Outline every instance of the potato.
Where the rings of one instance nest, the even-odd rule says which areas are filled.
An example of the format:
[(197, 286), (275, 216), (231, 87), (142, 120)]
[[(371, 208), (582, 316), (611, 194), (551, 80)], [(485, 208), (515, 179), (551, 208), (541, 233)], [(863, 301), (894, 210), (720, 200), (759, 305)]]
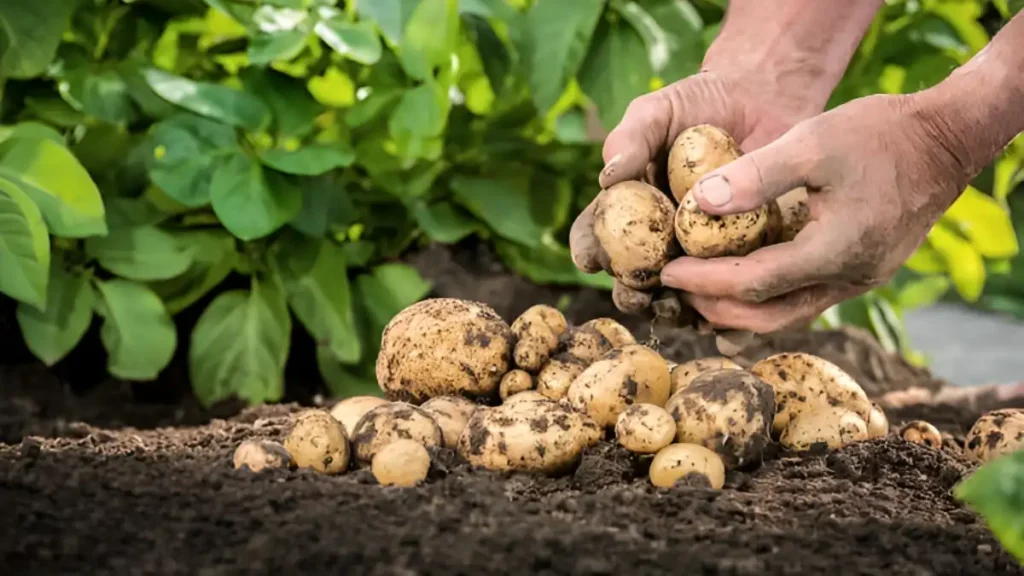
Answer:
[(938, 429), (928, 422), (920, 420), (916, 420), (908, 423), (903, 426), (900, 431), (900, 436), (906, 440), (927, 446), (931, 448), (938, 449), (942, 447), (942, 437)]
[(615, 425), (618, 417), (630, 404), (645, 403), (663, 406), (669, 395), (670, 380), (667, 362), (656, 352), (641, 344), (632, 344), (613, 350), (601, 359), (587, 367), (571, 384), (566, 397), (573, 408), (587, 414), (602, 427), (611, 427)]
[(702, 373), (668, 400), (665, 407), (676, 423), (676, 442), (702, 445), (718, 453), (727, 467), (733, 468), (759, 461), (764, 449), (771, 441), (770, 431), (775, 411), (774, 393), (772, 387), (747, 371), (724, 368)]
[(566, 354), (588, 365), (597, 360), (614, 348), (610, 340), (593, 326), (580, 326), (569, 331), (560, 344), (559, 353)]
[(376, 407), (365, 414), (356, 425), (352, 441), (356, 459), (360, 464), (369, 464), (377, 452), (387, 445), (399, 439), (409, 439), (422, 443), (425, 447), (441, 446), (444, 441), (442, 430), (436, 421), (423, 408), (399, 401)]
[(539, 373), (536, 379), (536, 391), (553, 400), (559, 400), (565, 397), (572, 383), (587, 368), (587, 363), (565, 354), (552, 358)]
[(675, 206), (668, 196), (652, 186), (638, 181), (626, 181), (613, 185), (598, 196), (595, 208), (593, 231), (609, 259), (608, 271), (627, 287), (642, 290), (659, 286), (661, 269), (680, 252), (673, 231)]
[(775, 392), (775, 415), (773, 429), (774, 434), (782, 434), (790, 420), (803, 411), (816, 409), (821, 406), (843, 407), (854, 412), (866, 423), (870, 418), (872, 404), (861, 387), (850, 375), (834, 364), (822, 358), (802, 352), (787, 352), (773, 355), (757, 362), (750, 371), (772, 386)]
[(628, 329), (618, 322), (610, 318), (596, 318), (583, 324), (580, 328), (593, 328), (603, 335), (609, 342), (612, 348), (619, 348), (631, 344), (636, 344), (636, 339)]
[(596, 425), (562, 403), (549, 400), (512, 402), (474, 413), (459, 439), (457, 452), (472, 465), (491, 470), (533, 472), (547, 474), (558, 474), (566, 471), (575, 465), (584, 449), (595, 435)]
[(493, 309), (482, 303), (450, 298), (435, 298), (421, 301), (406, 308), (394, 317), (384, 329), (376, 367), (378, 383), (391, 399), (420, 404), (431, 397), (443, 395), (489, 396), (495, 395), (501, 378), (511, 367), (514, 338), (511, 329)]
[(524, 370), (517, 369), (509, 372), (502, 378), (499, 388), (499, 396), (503, 401), (515, 394), (533, 389), (533, 379), (531, 375)]
[(741, 150), (733, 138), (726, 132), (712, 125), (702, 124), (685, 129), (675, 138), (669, 153), (667, 168), (670, 189), (677, 202), (682, 202), (683, 198), (697, 182), (707, 174), (741, 157)]
[(808, 201), (808, 194), (806, 188), (800, 187), (788, 192), (769, 204), (769, 220), (767, 244), (773, 244), (792, 241), (795, 237), (808, 223), (810, 216), (810, 211)]
[(965, 452), (973, 459), (984, 462), (988, 461), (1024, 448), (1024, 409), (1003, 409), (986, 413), (978, 419), (969, 431), (965, 438)]
[(889, 423), (887, 417), (881, 407), (876, 403), (872, 403), (872, 408), (867, 421), (868, 437), (873, 438), (883, 437), (889, 434)]
[(363, 395), (346, 398), (336, 403), (331, 409), (330, 414), (342, 424), (349, 439), (353, 436), (355, 425), (364, 414), (373, 408), (388, 403), (388, 400), (380, 397)]
[(536, 401), (553, 401), (552, 399), (534, 390), (528, 390), (526, 391), (517, 393), (510, 396), (505, 400), (504, 404), (515, 403), (513, 402)]
[(371, 472), (378, 483), (385, 486), (412, 487), (425, 480), (430, 466), (430, 457), (426, 448), (420, 443), (413, 440), (400, 439), (385, 446), (371, 459)]
[(443, 443), (446, 447), (453, 448), (472, 413), (478, 408), (477, 404), (463, 397), (451, 396), (439, 396), (431, 399), (421, 405), (421, 409), (433, 418), (442, 431)]
[(725, 479), (725, 466), (718, 454), (700, 445), (681, 443), (675, 443), (667, 446), (657, 452), (651, 463), (649, 471), (649, 478), (654, 487), (671, 488), (681, 479), (697, 478), (711, 488), (718, 489), (723, 487)]
[(867, 423), (856, 413), (843, 407), (821, 406), (816, 409), (800, 412), (788, 424), (780, 439), (782, 446), (793, 451), (807, 451), (818, 445), (825, 445), (829, 449), (835, 449), (854, 442), (868, 439)]
[(616, 423), (615, 432), (618, 443), (628, 450), (633, 452), (645, 454), (657, 452), (672, 443), (676, 434), (676, 424), (673, 418), (664, 408), (651, 404), (635, 404), (626, 408), (619, 416)]
[(321, 473), (338, 474), (345, 472), (348, 466), (351, 452), (348, 438), (341, 423), (324, 410), (312, 409), (299, 414), (294, 425), (284, 441), (284, 447), (291, 456), (297, 467), (304, 468), (311, 468)]
[(514, 359), (517, 366), (529, 372), (536, 372), (543, 366), (558, 346), (559, 338), (567, 329), (567, 322), (561, 312), (549, 305), (535, 305), (523, 312), (511, 325), (511, 329), (516, 339), (514, 351)]
[(695, 378), (701, 374), (712, 370), (725, 369), (729, 369), (742, 370), (742, 367), (731, 359), (721, 356), (714, 356), (695, 359), (678, 365), (671, 370), (671, 387), (670, 394), (673, 395), (681, 389), (689, 385)]
[(638, 314), (650, 307), (653, 295), (650, 291), (644, 291), (632, 289), (620, 282), (615, 282), (612, 291), (612, 300), (617, 309), (627, 314)]
[(692, 193), (688, 193), (678, 208), (674, 222), (676, 236), (686, 255), (698, 258), (712, 258), (732, 256), (744, 256), (766, 245), (770, 231), (769, 222), (769, 208), (765, 206), (746, 212), (721, 216), (709, 214), (700, 209)]
[(284, 446), (277, 442), (266, 440), (249, 439), (242, 442), (236, 449), (233, 455), (233, 465), (235, 469), (246, 469), (253, 472), (259, 472), (265, 469), (290, 468), (294, 466), (294, 462), (291, 456)]

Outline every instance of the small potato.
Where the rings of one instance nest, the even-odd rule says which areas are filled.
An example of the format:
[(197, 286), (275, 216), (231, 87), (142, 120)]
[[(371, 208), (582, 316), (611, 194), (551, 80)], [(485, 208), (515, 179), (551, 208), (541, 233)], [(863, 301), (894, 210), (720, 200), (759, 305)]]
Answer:
[(345, 472), (349, 464), (350, 452), (349, 440), (341, 423), (324, 410), (311, 409), (302, 413), (296, 418), (294, 426), (286, 438), (283, 445), (294, 461), (296, 466), (302, 468), (311, 468), (319, 472), (329, 474), (339, 474)]
[(853, 411), (866, 423), (870, 418), (872, 404), (861, 387), (850, 375), (834, 364), (822, 358), (803, 352), (786, 352), (770, 356), (756, 363), (750, 371), (772, 386), (775, 392), (775, 413), (773, 434), (781, 434), (791, 419), (802, 412), (825, 406), (842, 407)]
[(747, 371), (725, 368), (705, 372), (695, 378), (689, 386), (683, 388), (669, 399), (665, 407), (676, 423), (676, 441), (704, 446), (718, 453), (727, 467), (732, 468), (759, 461), (765, 448), (771, 442), (770, 431), (775, 409), (774, 391), (769, 385)]
[(440, 446), (444, 441), (442, 430), (436, 421), (423, 409), (405, 402), (392, 402), (373, 409), (366, 413), (356, 426), (352, 441), (353, 447), (357, 461), (362, 464), (369, 464), (376, 453), (389, 444), (400, 439), (409, 439), (419, 442), (427, 447)]
[(742, 370), (742, 367), (731, 359), (721, 356), (707, 357), (695, 359), (678, 365), (671, 370), (671, 387), (670, 394), (673, 395), (681, 389), (689, 385), (695, 378), (701, 374), (712, 370), (725, 369), (729, 369)]
[(503, 401), (515, 394), (533, 389), (533, 380), (531, 375), (524, 370), (517, 369), (509, 372), (503, 377), (499, 387), (499, 396)]
[(683, 198), (697, 182), (707, 174), (739, 158), (742, 153), (737, 143), (727, 132), (709, 124), (702, 124), (685, 129), (675, 139), (670, 150), (667, 165), (669, 185), (673, 196), (677, 202), (682, 202)]
[(336, 403), (331, 409), (330, 414), (342, 424), (349, 438), (353, 437), (355, 425), (363, 415), (370, 410), (378, 406), (388, 403), (388, 400), (380, 397), (363, 395), (365, 396), (355, 396), (343, 399)]
[(442, 432), (443, 445), (453, 449), (471, 414), (478, 408), (477, 404), (463, 397), (453, 396), (439, 396), (425, 402), (420, 408), (435, 420)]
[(769, 244), (792, 241), (795, 237), (808, 223), (810, 215), (807, 190), (803, 186), (788, 192), (769, 204), (769, 236), (767, 242)]
[(618, 322), (610, 318), (597, 318), (584, 323), (581, 327), (589, 327), (594, 329), (601, 333), (609, 342), (613, 348), (619, 348), (631, 344), (636, 344), (636, 339), (628, 329)]
[(650, 481), (654, 486), (664, 488), (671, 488), (681, 479), (685, 481), (694, 478), (709, 487), (717, 490), (724, 486), (725, 476), (725, 466), (718, 454), (700, 445), (681, 443), (675, 443), (667, 446), (657, 452), (650, 465), (649, 474)]
[(1024, 448), (1024, 409), (1003, 409), (986, 413), (977, 420), (965, 437), (965, 452), (972, 458), (978, 461), (985, 462)]
[(638, 314), (651, 306), (652, 298), (653, 294), (649, 291), (643, 291), (630, 288), (619, 282), (615, 282), (612, 291), (612, 300), (617, 309), (627, 314)]
[(867, 425), (859, 415), (842, 407), (823, 406), (813, 410), (801, 412), (789, 422), (780, 440), (783, 447), (796, 452), (807, 451), (818, 445), (825, 445), (829, 449), (836, 449), (851, 443), (868, 439)]
[(589, 415), (600, 427), (611, 427), (615, 425), (618, 417), (630, 404), (645, 403), (661, 406), (668, 399), (670, 384), (667, 362), (656, 352), (641, 344), (632, 344), (613, 350), (600, 360), (590, 365), (570, 386), (566, 398), (575, 409)]
[(611, 342), (599, 331), (592, 326), (580, 326), (569, 331), (564, 337), (559, 348), (560, 353), (567, 354), (587, 365), (596, 361), (614, 348)]
[(766, 245), (770, 231), (768, 205), (750, 211), (722, 216), (708, 214), (702, 210), (689, 192), (678, 208), (674, 222), (676, 236), (686, 255), (698, 258), (712, 258), (732, 256), (744, 256)]
[(419, 404), (434, 396), (453, 395), (484, 397), (495, 395), (501, 378), (511, 368), (514, 337), (510, 327), (491, 307), (482, 303), (450, 298), (434, 298), (418, 302), (404, 309), (390, 321), (383, 331), (381, 349), (376, 362), (376, 375), (379, 384), (390, 399)]
[(588, 364), (567, 354), (563, 354), (553, 358), (545, 365), (536, 378), (536, 388), (537, 392), (553, 400), (559, 400), (565, 397), (572, 383), (586, 368)]
[(272, 441), (250, 439), (242, 442), (236, 449), (233, 455), (233, 465), (235, 469), (246, 469), (253, 472), (259, 472), (265, 469), (290, 468), (294, 466), (294, 462), (290, 454), (280, 443)]
[(555, 308), (547, 305), (535, 305), (523, 312), (511, 325), (511, 329), (516, 339), (514, 351), (514, 358), (516, 365), (520, 368), (529, 372), (535, 372), (541, 368), (558, 346), (559, 338), (567, 329), (567, 322), (562, 313)]
[(886, 436), (889, 432), (889, 423), (887, 417), (882, 409), (878, 404), (873, 402), (872, 407), (867, 423), (868, 434), (869, 438), (877, 438)]
[(921, 444), (931, 448), (938, 449), (942, 447), (942, 437), (938, 429), (928, 422), (920, 420), (916, 420), (908, 423), (903, 426), (900, 431), (900, 436), (906, 440), (915, 443)]
[(628, 450), (633, 452), (645, 454), (654, 453), (671, 444), (676, 434), (676, 423), (670, 414), (664, 409), (658, 406), (650, 404), (635, 404), (626, 408), (618, 417), (615, 429), (616, 436), (618, 443)]
[(426, 448), (417, 441), (401, 439), (384, 446), (373, 458), (371, 464), (371, 472), (378, 483), (385, 486), (412, 487), (425, 480), (430, 467), (430, 457)]
[(680, 252), (673, 233), (675, 206), (668, 196), (652, 186), (638, 181), (625, 181), (611, 186), (599, 195), (595, 206), (593, 231), (609, 259), (609, 272), (628, 287), (640, 290), (653, 288), (660, 283), (660, 270)]

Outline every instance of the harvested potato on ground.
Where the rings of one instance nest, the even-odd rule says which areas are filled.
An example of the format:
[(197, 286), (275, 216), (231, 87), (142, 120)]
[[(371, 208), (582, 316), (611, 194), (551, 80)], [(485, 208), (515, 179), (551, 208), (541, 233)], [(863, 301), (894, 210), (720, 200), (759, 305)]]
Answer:
[(788, 424), (780, 440), (783, 447), (797, 452), (810, 450), (817, 445), (825, 445), (829, 449), (836, 449), (851, 443), (868, 439), (867, 424), (857, 413), (842, 407), (822, 406), (815, 409), (800, 412)]
[(702, 373), (668, 400), (665, 407), (676, 423), (676, 441), (704, 446), (718, 453), (727, 467), (732, 468), (759, 461), (765, 448), (771, 441), (770, 433), (775, 407), (774, 393), (772, 387), (747, 371), (725, 368)]
[(350, 444), (343, 425), (326, 411), (313, 409), (305, 411), (298, 416), (292, 429), (283, 444), (298, 468), (311, 468), (319, 472), (330, 474), (339, 474), (347, 469), (350, 458)]
[(570, 385), (566, 398), (575, 409), (587, 414), (602, 427), (614, 426), (618, 417), (630, 404), (641, 403), (664, 405), (669, 396), (670, 380), (667, 363), (658, 353), (643, 345), (634, 344), (613, 350), (601, 359), (587, 367)]
[(393, 402), (370, 410), (356, 425), (352, 443), (357, 461), (363, 464), (369, 464), (376, 453), (389, 444), (400, 439), (409, 439), (419, 442), (427, 447), (440, 446), (444, 441), (442, 429), (430, 414), (421, 408), (405, 402)]
[(536, 380), (536, 391), (541, 394), (553, 400), (559, 400), (565, 397), (572, 383), (586, 368), (588, 364), (567, 354), (562, 354), (551, 359), (538, 374)]
[(900, 430), (900, 436), (906, 440), (927, 446), (931, 448), (938, 449), (942, 447), (942, 437), (938, 429), (928, 422), (920, 420), (917, 420), (906, 423)]
[(458, 442), (458, 453), (472, 465), (492, 470), (534, 472), (548, 474), (562, 473), (575, 465), (584, 449), (595, 436), (596, 424), (559, 402), (546, 400), (512, 402), (474, 413)]
[(377, 382), (391, 399), (419, 404), (432, 397), (443, 395), (490, 396), (496, 393), (501, 377), (511, 368), (514, 337), (510, 327), (492, 308), (482, 303), (450, 298), (435, 298), (421, 301), (404, 309), (391, 320), (383, 332), (376, 368)]
[(233, 465), (236, 470), (244, 468), (253, 472), (259, 472), (265, 469), (288, 468), (295, 466), (291, 456), (284, 446), (277, 442), (266, 440), (249, 439), (242, 442), (236, 449), (233, 455)]
[(587, 327), (595, 329), (605, 337), (613, 348), (619, 348), (631, 344), (636, 344), (636, 340), (632, 333), (623, 325), (611, 318), (597, 318), (584, 323), (581, 327)]
[(411, 440), (400, 439), (385, 446), (371, 459), (371, 472), (379, 484), (386, 486), (411, 487), (425, 480), (430, 467), (430, 457), (428, 451), (421, 443)]
[(866, 422), (869, 438), (875, 438), (887, 436), (889, 432), (889, 423), (887, 417), (882, 409), (878, 404), (873, 402), (872, 409)]
[(733, 138), (726, 132), (712, 125), (702, 124), (685, 129), (675, 139), (670, 150), (667, 165), (669, 185), (673, 196), (677, 202), (682, 202), (683, 198), (697, 182), (707, 174), (741, 157), (741, 150)]
[(676, 434), (676, 423), (670, 414), (662, 407), (650, 404), (635, 404), (626, 408), (619, 416), (616, 423), (615, 432), (618, 443), (628, 450), (633, 452), (646, 454), (657, 452), (672, 443)]
[(681, 389), (686, 387), (698, 376), (703, 373), (714, 370), (725, 369), (743, 370), (741, 366), (732, 360), (728, 358), (720, 356), (714, 357), (707, 357), (695, 359), (678, 365), (671, 370), (671, 387), (670, 394), (673, 395)]
[(675, 206), (668, 196), (652, 186), (638, 181), (625, 181), (612, 186), (600, 193), (595, 207), (593, 231), (609, 259), (609, 272), (628, 287), (641, 290), (653, 288), (660, 283), (660, 270), (680, 252), (673, 230)]
[(721, 216), (709, 214), (700, 209), (692, 194), (688, 194), (680, 205), (675, 218), (675, 235), (687, 256), (699, 258), (713, 258), (733, 256), (744, 256), (766, 245), (770, 231), (769, 222), (769, 208), (765, 206), (746, 212)]
[(567, 329), (567, 322), (562, 313), (555, 308), (547, 305), (535, 305), (523, 312), (511, 325), (511, 329), (516, 339), (514, 351), (514, 359), (517, 366), (526, 371), (535, 372), (544, 365), (558, 346), (559, 338)]
[(866, 423), (870, 418), (872, 404), (861, 387), (850, 375), (834, 364), (822, 358), (803, 352), (786, 352), (770, 356), (756, 363), (750, 371), (772, 386), (775, 392), (775, 413), (773, 434), (781, 434), (791, 419), (802, 412), (824, 406), (842, 407), (853, 411)]
[(469, 418), (479, 406), (466, 398), (455, 396), (440, 396), (427, 401), (419, 407), (433, 418), (442, 431), (443, 442), (446, 447), (453, 448), (457, 441)]
[(518, 393), (533, 389), (533, 379), (531, 375), (524, 370), (518, 369), (509, 372), (503, 377), (499, 387), (499, 395), (502, 400), (506, 400), (511, 396)]
[(965, 450), (969, 456), (979, 461), (985, 462), (1024, 448), (1024, 409), (1003, 409), (986, 413), (977, 420), (965, 437)]
[(792, 241), (795, 237), (808, 223), (810, 216), (810, 211), (808, 201), (808, 194), (806, 188), (801, 187), (788, 192), (769, 204), (769, 231), (767, 240), (768, 244)]
[(687, 480), (695, 476), (709, 487), (715, 489), (719, 489), (723, 487), (725, 479), (725, 466), (718, 454), (700, 445), (681, 443), (674, 443), (658, 451), (651, 463), (649, 471), (649, 477), (652, 484), (657, 487), (668, 488), (672, 487), (680, 480)]
[(508, 404), (517, 402), (536, 401), (554, 401), (550, 398), (534, 390), (529, 390), (527, 391), (517, 393), (510, 396), (505, 400), (504, 404)]
[(355, 425), (363, 415), (370, 410), (378, 406), (388, 403), (387, 399), (374, 396), (353, 396), (342, 400), (338, 402), (331, 408), (330, 413), (334, 418), (341, 422), (349, 439), (353, 436)]
[(587, 365), (599, 359), (614, 348), (611, 342), (599, 331), (592, 326), (582, 326), (571, 329), (564, 337), (559, 347), (559, 354), (566, 354), (582, 362)]

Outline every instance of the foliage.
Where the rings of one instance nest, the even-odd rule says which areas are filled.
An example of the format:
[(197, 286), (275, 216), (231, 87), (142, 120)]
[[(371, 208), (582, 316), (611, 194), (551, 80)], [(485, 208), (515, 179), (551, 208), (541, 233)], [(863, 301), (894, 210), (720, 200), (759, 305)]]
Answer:
[[(695, 72), (722, 19), (724, 0), (581, 0), (570, 2), (515, 0), (38, 0), (0, 4), (0, 291), (19, 301), (17, 319), (30, 350), (51, 365), (77, 346), (93, 321), (99, 321), (111, 373), (127, 380), (154, 380), (179, 346), (186, 346), (194, 390), (206, 405), (234, 395), (255, 403), (280, 399), (292, 332), (301, 327), (315, 338), (319, 368), (335, 394), (375, 391), (373, 367), (382, 327), (397, 311), (430, 293), (431, 285), (398, 257), (424, 242), (456, 243), (473, 236), (486, 240), (509, 268), (535, 282), (610, 287), (609, 276), (581, 274), (573, 267), (566, 244), (571, 218), (597, 193), (601, 134), (615, 125), (632, 98)], [(997, 22), (1016, 6), (1014, 2), (911, 0), (887, 3), (831, 103), (874, 92), (911, 90), (931, 84), (983, 46), (990, 32), (981, 20)], [(911, 264), (915, 283), (874, 292), (863, 300), (870, 324), (898, 326), (901, 307), (935, 297), (948, 284), (972, 300), (987, 277), (1017, 253), (1016, 236), (1008, 232), (1005, 200), (1019, 177), (1022, 153), (1014, 147), (994, 167), (994, 174), (953, 209)], [(173, 317), (195, 306), (202, 314), (187, 341), (178, 342)]]
[(983, 517), (992, 532), (1006, 550), (1012, 554), (1024, 565), (1024, 449), (1015, 453), (1002, 456), (983, 465), (962, 481), (954, 489), (954, 496), (959, 500), (966, 503)]

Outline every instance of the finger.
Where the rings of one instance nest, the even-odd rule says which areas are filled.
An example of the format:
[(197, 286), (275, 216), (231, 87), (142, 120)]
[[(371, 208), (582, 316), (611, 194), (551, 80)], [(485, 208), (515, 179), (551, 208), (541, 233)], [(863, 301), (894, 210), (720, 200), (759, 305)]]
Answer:
[(865, 291), (868, 288), (845, 285), (816, 284), (784, 295), (766, 302), (754, 304), (733, 299), (693, 295), (688, 296), (688, 302), (714, 325), (739, 330), (747, 330), (760, 334), (781, 331), (802, 326), (815, 318), (831, 306)]
[(605, 269), (608, 259), (607, 255), (601, 246), (593, 231), (594, 213), (599, 194), (579, 215), (572, 224), (569, 235), (569, 241), (571, 257), (577, 268), (586, 273), (595, 273)]
[(667, 144), (665, 140), (672, 117), (672, 105), (664, 89), (635, 98), (628, 107), (622, 119), (605, 140), (603, 151), (603, 157), (606, 163), (599, 177), (601, 187), (605, 189), (617, 183), (628, 180), (641, 180), (646, 174), (647, 167), (659, 154)]
[(626, 314), (638, 314), (649, 308), (651, 304), (652, 296), (651, 292), (640, 291), (629, 287), (616, 280), (613, 287), (612, 294), (613, 303), (620, 311)]

